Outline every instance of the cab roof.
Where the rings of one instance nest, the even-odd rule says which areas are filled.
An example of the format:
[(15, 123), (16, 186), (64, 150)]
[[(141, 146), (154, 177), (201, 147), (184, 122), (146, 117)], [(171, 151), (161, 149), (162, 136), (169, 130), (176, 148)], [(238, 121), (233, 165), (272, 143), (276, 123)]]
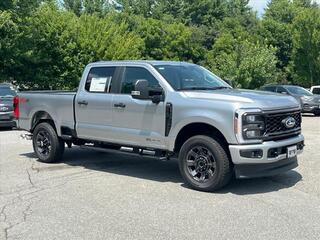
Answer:
[(92, 63), (89, 65), (94, 64), (118, 64), (122, 65), (131, 64), (149, 64), (154, 66), (161, 65), (170, 65), (174, 66), (183, 65), (194, 65), (196, 64), (186, 62), (178, 61), (169, 61), (151, 60), (125, 60), (121, 61), (100, 61)]

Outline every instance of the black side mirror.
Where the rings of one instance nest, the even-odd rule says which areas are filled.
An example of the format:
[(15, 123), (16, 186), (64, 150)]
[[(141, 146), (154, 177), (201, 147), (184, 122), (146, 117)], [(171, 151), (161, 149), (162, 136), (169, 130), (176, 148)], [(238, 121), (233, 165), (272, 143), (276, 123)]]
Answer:
[(131, 96), (136, 99), (149, 99), (149, 94), (148, 81), (146, 80), (137, 80), (137, 83), (136, 81), (134, 91), (131, 92)]
[(223, 79), (226, 83), (233, 87), (233, 84), (232, 80), (227, 79)]
[(131, 94), (132, 98), (136, 99), (145, 100), (150, 100), (154, 103), (157, 104), (163, 101), (164, 101), (164, 94), (162, 89), (154, 89), (150, 90), (149, 85), (147, 80), (137, 80), (136, 84), (135, 85), (134, 91), (131, 92)]
[(153, 103), (158, 104), (159, 104), (159, 103), (164, 101), (164, 95), (162, 91), (157, 95), (155, 95), (151, 96), (151, 99)]

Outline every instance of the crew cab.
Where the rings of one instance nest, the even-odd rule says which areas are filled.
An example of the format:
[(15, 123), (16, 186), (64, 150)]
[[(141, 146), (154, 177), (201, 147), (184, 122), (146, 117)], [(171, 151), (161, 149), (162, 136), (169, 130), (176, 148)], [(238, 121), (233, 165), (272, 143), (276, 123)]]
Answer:
[(297, 155), (303, 152), (304, 138), (301, 134), (301, 111), (299, 103), (291, 96), (260, 91), (236, 90), (221, 79), (203, 67), (191, 63), (162, 61), (110, 61), (92, 63), (85, 67), (77, 92), (45, 91), (21, 92), (16, 100), (15, 113), (19, 128), (29, 131), (33, 142), (34, 150), (41, 162), (55, 162), (61, 160), (66, 145), (70, 147), (76, 145), (87, 148), (114, 152), (136, 154), (168, 160), (172, 158), (178, 158), (180, 171), (186, 183), (194, 189), (205, 191), (214, 191), (226, 185), (233, 175), (239, 178), (248, 178), (275, 175), (297, 167)]

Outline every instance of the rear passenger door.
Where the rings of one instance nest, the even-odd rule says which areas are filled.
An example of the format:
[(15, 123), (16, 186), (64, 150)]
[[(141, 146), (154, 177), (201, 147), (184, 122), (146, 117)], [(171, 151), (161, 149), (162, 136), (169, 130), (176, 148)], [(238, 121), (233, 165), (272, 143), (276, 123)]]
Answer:
[(110, 134), (112, 131), (112, 113), (113, 109), (112, 107), (114, 83), (117, 77), (117, 67), (109, 66), (101, 66), (97, 67), (92, 67), (89, 71), (86, 79), (85, 86), (83, 86), (77, 94), (75, 103), (76, 125), (77, 134), (79, 138), (106, 141), (110, 140)]
[(147, 80), (149, 84), (149, 89), (162, 89), (158, 81), (148, 69), (142, 66), (128, 66), (122, 68), (122, 75), (117, 95), (115, 95), (113, 102), (113, 107), (112, 122), (114, 129), (114, 136), (118, 141), (135, 146), (141, 146), (155, 148), (163, 148), (165, 145), (164, 141), (165, 123), (165, 109), (164, 102), (160, 102), (159, 104), (152, 103), (152, 100), (141, 100), (132, 98), (131, 93), (134, 89), (135, 84), (137, 80)]

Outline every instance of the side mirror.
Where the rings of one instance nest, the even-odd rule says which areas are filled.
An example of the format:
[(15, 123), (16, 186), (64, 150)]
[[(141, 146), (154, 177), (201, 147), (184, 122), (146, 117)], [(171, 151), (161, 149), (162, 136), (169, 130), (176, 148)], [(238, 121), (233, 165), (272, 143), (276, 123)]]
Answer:
[(233, 81), (229, 79), (223, 79), (224, 81), (232, 87), (233, 87), (234, 89), (235, 85), (234, 81)]
[(136, 99), (149, 99), (149, 94), (148, 81), (146, 80), (137, 80), (137, 82), (135, 84), (134, 91), (131, 92), (131, 96)]
[(287, 92), (283, 91), (279, 93), (283, 94), (289, 94)]

